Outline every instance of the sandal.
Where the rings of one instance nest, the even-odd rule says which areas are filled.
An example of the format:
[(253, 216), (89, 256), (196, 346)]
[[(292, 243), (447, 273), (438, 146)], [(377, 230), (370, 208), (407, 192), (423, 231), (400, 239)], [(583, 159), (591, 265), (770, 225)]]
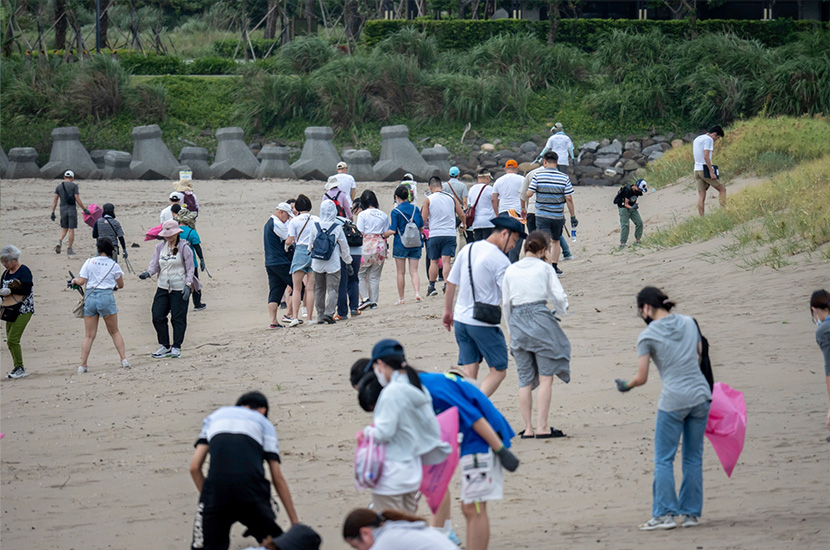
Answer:
[(523, 430), (517, 433), (521, 436), (519, 437), (522, 439), (532, 439), (536, 437), (532, 434), (528, 435), (525, 435), (525, 430)]
[(535, 438), (540, 439), (555, 438), (568, 437), (563, 431), (551, 427), (549, 433), (545, 434), (536, 434)]
[(420, 294), (416, 294), (416, 298), (415, 296), (416, 302), (421, 302), (422, 300), (422, 296), (421, 298)]
[(398, 299), (394, 304), (395, 306), (404, 305), (405, 305), (405, 300), (401, 299)]

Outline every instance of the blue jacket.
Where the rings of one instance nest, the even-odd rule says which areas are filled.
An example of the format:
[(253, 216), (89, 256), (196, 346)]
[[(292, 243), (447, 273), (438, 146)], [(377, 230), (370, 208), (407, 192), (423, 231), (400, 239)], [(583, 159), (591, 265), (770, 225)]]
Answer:
[(265, 266), (290, 265), (291, 261), (284, 247), (285, 241), (275, 234), (273, 218), (269, 218), (264, 227), (264, 240)]

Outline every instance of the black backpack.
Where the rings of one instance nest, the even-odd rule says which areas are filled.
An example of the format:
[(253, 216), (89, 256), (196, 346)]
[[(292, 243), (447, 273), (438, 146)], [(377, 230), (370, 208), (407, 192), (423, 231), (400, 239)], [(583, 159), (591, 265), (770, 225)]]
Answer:
[(343, 224), (342, 228), (348, 244), (351, 247), (361, 247), (363, 244), (363, 236), (354, 223), (350, 221), (346, 220)]
[(613, 200), (613, 204), (619, 207), (623, 207), (625, 198), (624, 197), (624, 192), (626, 185), (622, 185), (618, 191), (614, 199)]
[(312, 259), (317, 259), (326, 261), (331, 259), (335, 246), (335, 242), (333, 230), (337, 225), (332, 224), (329, 229), (322, 229), (319, 223), (315, 223), (318, 232), (313, 242), (311, 253), (310, 255)]

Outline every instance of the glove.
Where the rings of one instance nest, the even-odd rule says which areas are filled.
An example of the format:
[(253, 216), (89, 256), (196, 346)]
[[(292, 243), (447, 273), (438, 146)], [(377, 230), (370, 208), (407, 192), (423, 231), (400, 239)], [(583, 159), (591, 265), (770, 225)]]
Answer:
[(191, 295), (192, 291), (191, 287), (186, 285), (182, 292), (182, 300), (186, 302), (188, 301)]
[(570, 220), (571, 226), (572, 229), (577, 227), (579, 222), (575, 216), (571, 216)]
[(639, 205), (635, 203), (635, 204), (631, 206), (632, 211), (633, 210), (637, 210), (639, 207)]
[(123, 258), (126, 259), (128, 258), (128, 254), (125, 250), (123, 253)]
[(91, 215), (90, 214), (89, 210), (85, 208), (84, 210), (83, 208), (83, 213), (87, 215)]
[(11, 293), (10, 289), (6, 288), (2, 288), (1, 290), (0, 288), (0, 296), (9, 296)]
[(145, 271), (140, 274), (139, 275), (139, 279), (144, 280), (149, 278), (150, 276), (149, 272), (147, 271)]
[(52, 212), (50, 216), (51, 221), (56, 221), (56, 216), (54, 212)]
[(203, 259), (201, 259), (200, 265), (200, 269), (203, 273), (206, 269), (206, 265)]
[(518, 467), (520, 462), (518, 458), (508, 449), (503, 446), (496, 453), (500, 460), (504, 468), (513, 473)]
[(347, 269), (346, 269), (348, 276), (352, 277), (354, 274), (354, 269), (352, 265), (351, 264), (347, 264)]
[(629, 388), (626, 381), (621, 379), (616, 379), (615, 381), (617, 388), (619, 392), (624, 393), (630, 391), (630, 386)]

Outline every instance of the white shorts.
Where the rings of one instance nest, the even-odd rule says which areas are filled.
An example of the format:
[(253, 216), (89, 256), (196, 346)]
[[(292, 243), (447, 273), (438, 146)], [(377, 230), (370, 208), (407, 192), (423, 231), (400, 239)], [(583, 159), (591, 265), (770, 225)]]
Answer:
[(461, 469), (461, 499), (464, 504), (494, 500), (501, 500), (503, 496), (503, 471), (499, 460), (492, 450), (488, 450), (488, 452), (461, 456), (459, 461)]

